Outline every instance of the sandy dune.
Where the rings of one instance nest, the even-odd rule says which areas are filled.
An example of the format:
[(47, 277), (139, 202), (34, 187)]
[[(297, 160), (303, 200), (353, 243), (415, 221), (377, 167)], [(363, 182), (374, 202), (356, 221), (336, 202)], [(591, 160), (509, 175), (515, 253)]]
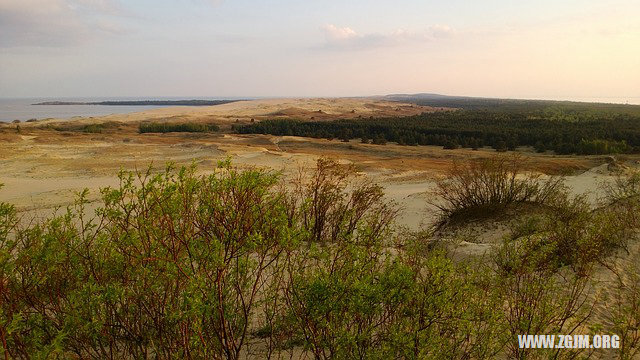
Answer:
[[(23, 123), (18, 133), (15, 124), (0, 125), (0, 183), (6, 184), (0, 191), (0, 200), (15, 204), (20, 210), (49, 209), (70, 204), (76, 192), (86, 187), (92, 190), (90, 199), (98, 199), (98, 188), (116, 184), (118, 170), (143, 170), (151, 165), (161, 170), (168, 161), (181, 165), (197, 164), (202, 172), (211, 171), (220, 160), (230, 157), (234, 164), (242, 167), (255, 166), (281, 171), (286, 175), (302, 167), (312, 167), (318, 157), (325, 156), (356, 165), (357, 169), (385, 187), (389, 197), (404, 208), (399, 223), (414, 229), (430, 217), (427, 206), (427, 192), (433, 185), (433, 180), (443, 174), (454, 162), (495, 155), (493, 150), (476, 151), (461, 149), (452, 151), (433, 146), (410, 146), (362, 144), (354, 139), (347, 143), (336, 140), (310, 139), (290, 136), (238, 135), (223, 129), (222, 133), (212, 134), (173, 133), (167, 134), (138, 134), (137, 123), (144, 120), (155, 119), (202, 121), (213, 119), (228, 124), (255, 119), (278, 117), (327, 119), (364, 116), (405, 116), (438, 109), (366, 99), (278, 99), (240, 102), (210, 107), (180, 107), (159, 109), (140, 113), (63, 121), (47, 120), (43, 122)], [(533, 159), (530, 170), (555, 174), (567, 172), (575, 175), (568, 178), (568, 184), (578, 192), (592, 189), (599, 181), (610, 177), (606, 172), (586, 171), (605, 163), (604, 157), (579, 157), (543, 155), (528, 153)], [(118, 127), (96, 134), (73, 130), (74, 125), (115, 121), (119, 123)]]
[[(428, 112), (438, 111), (444, 109), (364, 98), (302, 98), (300, 99), (272, 99), (241, 101), (214, 106), (168, 107), (127, 114), (117, 114), (99, 117), (77, 118), (71, 120), (77, 123), (90, 123), (114, 121), (121, 122), (137, 122), (149, 120), (187, 121), (228, 122), (258, 120), (275, 117), (314, 120), (330, 120), (340, 118), (358, 118), (394, 116), (408, 116)], [(48, 119), (33, 123), (26, 123), (21, 126), (33, 126), (64, 121), (60, 119)]]

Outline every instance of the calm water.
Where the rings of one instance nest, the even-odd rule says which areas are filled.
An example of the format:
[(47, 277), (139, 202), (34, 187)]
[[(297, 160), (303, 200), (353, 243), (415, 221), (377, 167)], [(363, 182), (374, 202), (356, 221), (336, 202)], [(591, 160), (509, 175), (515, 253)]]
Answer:
[(226, 100), (226, 98), (211, 98), (188, 97), (170, 98), (164, 97), (142, 98), (136, 98), (125, 97), (121, 98), (26, 98), (14, 99), (0, 98), (0, 122), (10, 122), (14, 120), (21, 120), (53, 118), (69, 119), (78, 116), (86, 117), (91, 116), (101, 116), (105, 115), (138, 112), (167, 106), (117, 106), (95, 105), (30, 105), (32, 104), (47, 101), (65, 101), (88, 102), (108, 101), (117, 100), (183, 100), (188, 99), (217, 100), (221, 99)]

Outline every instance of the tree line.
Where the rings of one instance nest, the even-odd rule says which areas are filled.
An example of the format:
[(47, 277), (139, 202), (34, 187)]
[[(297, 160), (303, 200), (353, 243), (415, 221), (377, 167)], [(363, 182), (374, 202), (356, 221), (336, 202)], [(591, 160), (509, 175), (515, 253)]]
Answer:
[(242, 134), (256, 134), (286, 135), (344, 140), (359, 139), (364, 143), (384, 144), (388, 142), (394, 142), (400, 145), (431, 145), (442, 146), (446, 149), (491, 147), (498, 151), (514, 150), (521, 146), (529, 146), (540, 152), (551, 150), (559, 154), (580, 154), (587, 155), (621, 153), (640, 153), (640, 115), (625, 113), (608, 113), (584, 111), (568, 112), (558, 109), (550, 109), (531, 111), (521, 109), (504, 111), (500, 110), (466, 110), (425, 113), (417, 116), (398, 118), (358, 119), (327, 121), (307, 121), (283, 119), (274, 119), (246, 125), (234, 126), (235, 131)]
[(219, 131), (219, 126), (215, 124), (199, 123), (179, 123), (157, 122), (144, 122), (139, 124), (139, 133), (159, 133), (182, 132), (215, 132)]

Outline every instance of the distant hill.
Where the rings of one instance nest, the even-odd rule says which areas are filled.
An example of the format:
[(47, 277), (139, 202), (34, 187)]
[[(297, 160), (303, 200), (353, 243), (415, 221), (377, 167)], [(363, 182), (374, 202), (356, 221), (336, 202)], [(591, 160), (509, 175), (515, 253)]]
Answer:
[(235, 102), (240, 100), (140, 100), (142, 101), (135, 100), (133, 101), (112, 101), (90, 102), (77, 102), (55, 101), (51, 101), (36, 103), (31, 105), (94, 105), (117, 106), (212, 106)]
[(452, 96), (429, 93), (421, 93), (417, 94), (394, 94), (383, 96), (382, 99), (393, 101), (406, 102), (426, 106), (459, 108), (467, 110), (512, 111), (523, 112), (557, 110), (568, 112), (615, 113), (640, 115), (640, 105), (634, 105), (564, 101), (542, 100), (510, 99), (491, 98), (456, 96)]

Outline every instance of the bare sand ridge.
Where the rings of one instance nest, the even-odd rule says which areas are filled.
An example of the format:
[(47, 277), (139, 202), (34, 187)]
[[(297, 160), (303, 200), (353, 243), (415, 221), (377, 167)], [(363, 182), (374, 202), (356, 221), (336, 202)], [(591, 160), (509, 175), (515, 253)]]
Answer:
[[(105, 116), (73, 119), (78, 123), (94, 123), (98, 121), (138, 122), (147, 120), (204, 121), (222, 122), (245, 121), (253, 119), (258, 120), (277, 117), (320, 120), (331, 120), (339, 118), (357, 118), (395, 116), (406, 116), (441, 110), (444, 108), (437, 108), (379, 100), (356, 98), (302, 98), (300, 99), (272, 99), (241, 101), (213, 106), (204, 106), (192, 107), (184, 106), (160, 108), (147, 111), (127, 114), (116, 114)], [(37, 123), (55, 123), (62, 119), (47, 119)]]
[[(150, 164), (161, 169), (168, 161), (180, 165), (197, 164), (202, 172), (212, 171), (218, 161), (230, 157), (237, 166), (256, 166), (281, 171), (286, 175), (303, 166), (312, 166), (318, 157), (326, 156), (357, 165), (358, 170), (384, 186), (389, 197), (404, 208), (399, 223), (415, 229), (428, 218), (427, 192), (433, 185), (433, 180), (444, 173), (454, 162), (495, 155), (493, 150), (446, 150), (433, 146), (410, 146), (362, 144), (354, 139), (347, 143), (335, 140), (263, 135), (238, 135), (230, 132), (231, 124), (277, 117), (310, 120), (329, 120), (341, 118), (362, 118), (392, 116), (407, 116), (444, 109), (368, 99), (273, 99), (240, 102), (208, 107), (175, 107), (130, 114), (75, 119), (66, 121), (52, 119), (20, 124), (20, 130), (13, 124), (0, 125), (0, 183), (6, 184), (0, 191), (0, 201), (12, 202), (22, 211), (63, 207), (71, 203), (75, 193), (86, 187), (92, 190), (90, 199), (98, 199), (98, 188), (117, 185), (118, 170), (145, 170)], [(593, 189), (598, 182), (611, 176), (607, 171), (587, 171), (606, 162), (605, 157), (581, 157), (541, 155), (528, 152), (532, 157), (531, 170), (549, 174), (570, 173), (568, 184), (578, 192)], [(214, 122), (221, 125), (222, 133), (210, 134), (194, 133), (138, 134), (138, 123), (149, 120), (170, 121)], [(111, 123), (102, 133), (86, 133), (78, 130), (79, 125)]]

